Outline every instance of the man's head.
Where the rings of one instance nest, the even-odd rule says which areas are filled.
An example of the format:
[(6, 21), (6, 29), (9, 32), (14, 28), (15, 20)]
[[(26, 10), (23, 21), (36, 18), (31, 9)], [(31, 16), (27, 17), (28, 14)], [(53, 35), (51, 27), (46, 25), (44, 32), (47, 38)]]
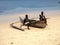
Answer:
[(42, 10), (41, 15), (43, 15), (43, 11)]
[(25, 18), (28, 18), (28, 15), (26, 13)]

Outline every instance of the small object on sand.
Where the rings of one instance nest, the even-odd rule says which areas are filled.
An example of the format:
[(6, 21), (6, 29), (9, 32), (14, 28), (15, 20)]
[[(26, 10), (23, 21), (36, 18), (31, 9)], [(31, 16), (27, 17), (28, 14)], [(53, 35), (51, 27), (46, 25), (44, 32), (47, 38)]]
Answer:
[(13, 42), (10, 43), (13, 44)]

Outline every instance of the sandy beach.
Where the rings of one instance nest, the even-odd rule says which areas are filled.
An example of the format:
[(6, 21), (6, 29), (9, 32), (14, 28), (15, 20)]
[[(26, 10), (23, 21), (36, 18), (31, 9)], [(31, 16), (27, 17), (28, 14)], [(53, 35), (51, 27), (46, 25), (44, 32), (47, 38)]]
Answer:
[[(0, 45), (60, 45), (60, 13), (59, 13), (60, 11), (57, 12), (57, 11), (54, 11), (53, 12), (51, 11), (49, 12), (47, 11), (47, 13), (44, 14), (46, 15), (47, 18), (49, 18), (49, 19), (47, 19), (47, 23), (48, 25), (46, 26), (46, 28), (42, 29), (41, 28), (34, 28), (34, 27), (30, 27), (30, 30), (28, 30), (26, 26), (23, 27), (26, 28), (25, 31), (18, 30), (10, 27), (10, 25), (12, 22), (19, 21), (18, 19), (13, 21), (13, 19), (11, 19), (11, 18), (18, 17), (18, 16), (5, 16), (5, 18), (9, 19), (10, 20), (11, 19), (12, 21), (8, 21), (8, 22), (0, 22)], [(20, 24), (16, 24), (18, 27)], [(22, 15), (21, 17), (23, 17)], [(19, 16), (20, 16), (20, 15)], [(3, 16), (2, 16), (3, 17)], [(10, 18), (10, 19), (9, 18)]]

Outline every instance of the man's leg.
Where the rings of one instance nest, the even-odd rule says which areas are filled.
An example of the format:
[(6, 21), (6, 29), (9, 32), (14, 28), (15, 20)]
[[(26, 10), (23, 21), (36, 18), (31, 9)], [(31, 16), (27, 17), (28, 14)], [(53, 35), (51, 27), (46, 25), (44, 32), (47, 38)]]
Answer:
[(27, 25), (28, 30), (30, 30), (29, 26), (30, 26), (29, 22)]
[(45, 18), (45, 24), (47, 24), (47, 20)]

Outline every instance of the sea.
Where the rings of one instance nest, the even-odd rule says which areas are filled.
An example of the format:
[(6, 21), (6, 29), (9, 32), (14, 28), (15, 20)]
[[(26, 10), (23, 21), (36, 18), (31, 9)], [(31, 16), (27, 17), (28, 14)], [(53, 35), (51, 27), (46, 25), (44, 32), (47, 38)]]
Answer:
[(40, 11), (55, 10), (60, 10), (60, 2), (59, 4), (60, 0), (0, 0), (0, 15), (4, 15), (15, 14), (21, 14), (25, 13), (23, 14), (27, 13), (31, 13), (37, 11), (39, 12)]
[[(11, 21), (17, 21), (18, 17), (12, 17), (13, 15), (17, 15), (18, 16), (18, 14), (27, 14), (27, 13), (34, 14), (36, 18), (37, 17), (37, 14), (39, 14), (42, 11), (46, 13), (46, 10), (47, 12), (51, 10), (55, 10), (56, 11), (56, 10), (60, 10), (60, 0), (0, 0), (0, 22), (11, 22)], [(31, 17), (34, 17), (34, 16), (31, 16)], [(10, 15), (11, 17), (9, 17)], [(36, 14), (36, 13), (38, 13)], [(47, 14), (48, 15), (48, 14)]]

